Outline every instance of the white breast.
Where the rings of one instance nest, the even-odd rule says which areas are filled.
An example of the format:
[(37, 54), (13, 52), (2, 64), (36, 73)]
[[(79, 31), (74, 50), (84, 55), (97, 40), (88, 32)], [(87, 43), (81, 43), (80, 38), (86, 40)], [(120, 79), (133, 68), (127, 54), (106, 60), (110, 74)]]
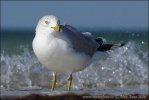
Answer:
[(86, 67), (90, 59), (90, 57), (85, 55), (84, 53), (78, 53), (71, 48), (71, 43), (70, 43), (64, 39), (49, 37), (44, 36), (36, 35), (33, 41), (33, 49), (35, 53), (35, 54), (41, 63), (50, 70), (52, 71), (59, 72), (74, 72), (80, 70), (81, 70)]

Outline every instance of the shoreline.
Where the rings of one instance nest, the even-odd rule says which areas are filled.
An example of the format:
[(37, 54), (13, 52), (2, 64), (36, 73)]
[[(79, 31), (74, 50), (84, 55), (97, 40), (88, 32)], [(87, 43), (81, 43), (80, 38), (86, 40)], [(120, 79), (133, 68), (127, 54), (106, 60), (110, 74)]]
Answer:
[(77, 99), (81, 100), (84, 99), (82, 100), (86, 99), (89, 100), (93, 99), (98, 100), (96, 99), (101, 100), (149, 100), (149, 95), (137, 94), (127, 95), (123, 95), (117, 96), (105, 94), (106, 95), (96, 95), (92, 96), (94, 95), (84, 94), (80, 94), (82, 95), (71, 93), (65, 93), (67, 94), (55, 95), (39, 94), (31, 94), (23, 96), (7, 96), (1, 97), (1, 100), (79, 100)]

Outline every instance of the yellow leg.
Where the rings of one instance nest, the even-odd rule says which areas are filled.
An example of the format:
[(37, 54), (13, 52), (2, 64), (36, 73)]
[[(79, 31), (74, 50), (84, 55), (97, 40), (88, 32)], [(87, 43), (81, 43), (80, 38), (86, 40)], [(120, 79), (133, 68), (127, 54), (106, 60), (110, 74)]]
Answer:
[(56, 73), (53, 73), (53, 77), (52, 84), (51, 91), (54, 91), (56, 84)]
[(68, 91), (72, 90), (71, 89), (72, 80), (73, 78), (71, 73), (68, 78)]

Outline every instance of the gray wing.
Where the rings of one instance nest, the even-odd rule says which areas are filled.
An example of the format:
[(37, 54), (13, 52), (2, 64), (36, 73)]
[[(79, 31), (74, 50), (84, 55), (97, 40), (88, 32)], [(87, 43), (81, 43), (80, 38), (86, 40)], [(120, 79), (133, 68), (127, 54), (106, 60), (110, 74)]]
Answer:
[[(77, 30), (77, 29), (72, 26), (68, 25), (66, 25), (64, 26), (73, 32), (78, 33), (80, 32), (78, 31)], [(93, 38), (91, 33), (89, 32), (81, 32), (81, 34), (82, 34), (87, 38), (93, 39), (91, 38)]]
[(82, 34), (88, 38), (93, 39), (92, 34), (89, 32), (82, 32)]
[(68, 25), (63, 26), (65, 27), (73, 32), (78, 33), (77, 29), (72, 26)]
[(96, 42), (90, 38), (86, 37), (86, 36), (79, 32), (75, 29), (72, 27), (65, 25), (66, 26), (61, 25), (62, 30), (62, 34), (64, 35), (69, 39), (72, 44), (73, 49), (78, 52), (84, 53), (90, 56), (94, 56), (93, 55), (96, 51), (98, 47), (99, 46), (97, 42)]

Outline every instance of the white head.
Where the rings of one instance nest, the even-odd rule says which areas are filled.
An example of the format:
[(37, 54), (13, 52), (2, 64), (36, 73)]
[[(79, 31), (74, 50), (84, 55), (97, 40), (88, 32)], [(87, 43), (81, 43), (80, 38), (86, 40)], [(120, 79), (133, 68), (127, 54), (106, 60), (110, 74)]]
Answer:
[(59, 31), (60, 29), (59, 25), (60, 23), (57, 17), (56, 17), (52, 15), (47, 15), (45, 16), (44, 16), (40, 19), (36, 28), (36, 32), (37, 34), (42, 32), (43, 34), (43, 30), (45, 33), (51, 33), (55, 31)]

